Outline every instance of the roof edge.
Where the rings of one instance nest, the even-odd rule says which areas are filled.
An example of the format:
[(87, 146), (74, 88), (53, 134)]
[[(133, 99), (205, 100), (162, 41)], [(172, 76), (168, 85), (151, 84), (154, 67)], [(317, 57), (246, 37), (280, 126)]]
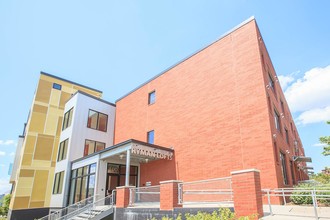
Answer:
[(252, 16), (250, 17), (226, 32), (217, 39), (191, 54), (167, 68), (161, 72), (150, 79), (143, 83), (124, 95), (119, 98), (115, 101), (115, 103), (121, 100), (129, 95), (142, 87), (167, 72), (185, 61), (214, 44), (241, 27), (254, 20), (256, 19), (254, 18), (256, 17)]
[(103, 94), (103, 92), (99, 90), (83, 85), (72, 81), (68, 80), (65, 79), (51, 74), (41, 71), (40, 74), (43, 75), (51, 77), (57, 79), (73, 84), (79, 86), (95, 91)]
[(114, 107), (116, 107), (116, 105), (110, 102), (94, 96), (85, 92), (78, 90), (76, 92), (72, 94), (72, 95), (66, 102), (66, 103), (70, 100), (76, 95), (79, 94), (81, 94), (88, 97), (93, 99), (104, 103), (110, 105)]

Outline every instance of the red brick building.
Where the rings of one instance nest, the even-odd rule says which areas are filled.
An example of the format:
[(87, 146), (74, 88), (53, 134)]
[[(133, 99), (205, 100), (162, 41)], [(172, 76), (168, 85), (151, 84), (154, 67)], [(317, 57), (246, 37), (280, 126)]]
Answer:
[(115, 135), (114, 140), (115, 144), (131, 139), (135, 139), (174, 149), (174, 160), (159, 160), (140, 165), (140, 187), (149, 182), (153, 185), (157, 185), (160, 181), (174, 179), (188, 181), (229, 176), (231, 171), (253, 168), (260, 170), (262, 188), (273, 188), (291, 186), (299, 181), (309, 178), (302, 169), (304, 165), (304, 151), (295, 125), (265, 45), (255, 20), (249, 19), (213, 43), (156, 76), (117, 101), (116, 106)]

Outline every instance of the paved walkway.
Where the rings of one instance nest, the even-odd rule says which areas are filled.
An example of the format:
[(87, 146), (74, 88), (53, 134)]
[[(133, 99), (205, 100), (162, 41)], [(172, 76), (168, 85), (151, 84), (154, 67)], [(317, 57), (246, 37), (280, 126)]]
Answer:
[[(317, 219), (315, 216), (314, 207), (312, 206), (295, 206), (285, 205), (287, 206), (279, 205), (272, 205), (272, 210), (274, 215), (270, 215), (269, 207), (268, 205), (264, 205), (263, 207), (265, 216), (261, 219), (268, 220), (313, 220)], [(318, 207), (317, 210), (319, 220), (330, 220), (330, 207)]]

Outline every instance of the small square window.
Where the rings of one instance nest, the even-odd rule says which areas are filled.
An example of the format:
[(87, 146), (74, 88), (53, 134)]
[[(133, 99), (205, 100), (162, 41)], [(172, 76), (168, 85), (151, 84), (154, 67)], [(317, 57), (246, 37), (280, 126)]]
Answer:
[(62, 90), (61, 89), (62, 86), (60, 84), (54, 83), (53, 83), (53, 88), (58, 90)]
[(149, 104), (154, 104), (155, 102), (156, 96), (155, 91), (153, 91), (149, 93), (148, 98), (148, 104), (151, 105)]
[(151, 144), (154, 144), (154, 130), (147, 132), (147, 142)]

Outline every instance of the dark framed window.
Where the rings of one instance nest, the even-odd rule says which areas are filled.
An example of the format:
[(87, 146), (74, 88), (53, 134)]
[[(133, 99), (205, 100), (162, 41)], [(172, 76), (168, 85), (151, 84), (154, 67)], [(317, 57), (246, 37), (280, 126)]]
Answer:
[(73, 204), (79, 201), (83, 200), (92, 196), (94, 196), (95, 183), (96, 163), (75, 169), (71, 171), (70, 185), (69, 196), (69, 204)]
[(60, 172), (59, 172), (55, 174), (55, 178), (53, 190), (53, 194), (61, 194), (63, 185), (64, 173), (64, 171)]
[(275, 92), (275, 84), (273, 79), (270, 73), (268, 73), (269, 81), (269, 85), (271, 89)]
[(284, 116), (285, 114), (284, 102), (281, 100), (280, 99), (281, 109)]
[(155, 103), (156, 95), (155, 91), (153, 91), (149, 93), (148, 96), (148, 104), (151, 105), (149, 104), (154, 104)]
[(72, 120), (73, 108), (71, 108), (71, 109), (67, 111), (64, 115), (62, 130), (64, 130), (69, 127), (71, 126)]
[(285, 135), (286, 141), (289, 145), (289, 135), (288, 130), (289, 129), (285, 128)]
[(281, 167), (282, 173), (284, 184), (287, 185), (288, 183), (287, 172), (286, 165), (285, 154), (281, 152), (280, 151), (280, 155)]
[(86, 156), (95, 152), (101, 151), (102, 150), (105, 148), (105, 143), (91, 140), (87, 140), (86, 138), (85, 143), (84, 152), (84, 156)]
[(66, 159), (68, 144), (68, 140), (70, 139), (65, 139), (67, 140), (62, 141), (59, 146), (57, 161), (60, 161)]
[(53, 88), (59, 90), (61, 90), (62, 86), (60, 84), (54, 83), (53, 84)]
[(290, 160), (290, 166), (291, 172), (292, 182), (293, 186), (295, 184), (295, 180), (294, 167), (294, 162)]
[(277, 130), (281, 132), (281, 125), (280, 116), (276, 109), (274, 109), (274, 113), (275, 127)]
[(154, 144), (154, 130), (150, 130), (152, 131), (147, 132), (147, 143)]
[(87, 125), (88, 128), (96, 129), (97, 130), (106, 132), (107, 130), (108, 115), (92, 110), (89, 110), (88, 120)]

